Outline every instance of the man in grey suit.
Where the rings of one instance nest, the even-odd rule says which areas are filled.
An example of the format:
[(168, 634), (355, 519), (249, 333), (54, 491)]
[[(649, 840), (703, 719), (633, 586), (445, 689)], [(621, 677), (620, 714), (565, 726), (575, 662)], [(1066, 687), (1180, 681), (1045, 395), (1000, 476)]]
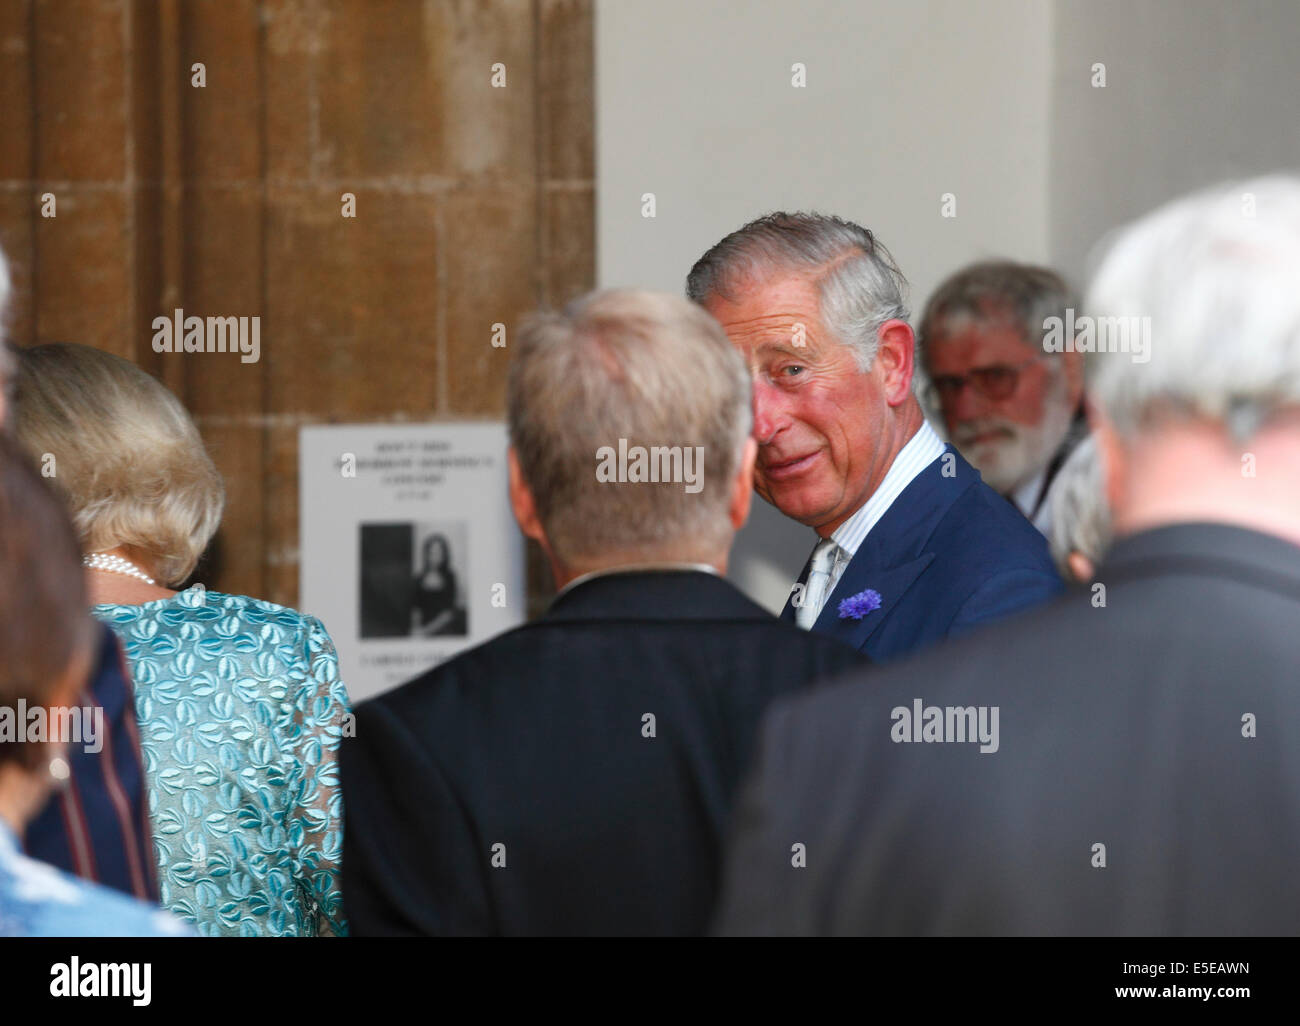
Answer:
[(1117, 540), (1087, 592), (873, 675), (869, 688), (854, 678), (774, 707), (737, 813), (715, 929), (725, 934), (1010, 934), (1219, 935), (1296, 933), (1300, 852), (1300, 347), (1300, 179), (1280, 176), (1222, 187), (1171, 203), (1120, 232), (1093, 281), (1080, 348), (1091, 346), (1089, 381)]

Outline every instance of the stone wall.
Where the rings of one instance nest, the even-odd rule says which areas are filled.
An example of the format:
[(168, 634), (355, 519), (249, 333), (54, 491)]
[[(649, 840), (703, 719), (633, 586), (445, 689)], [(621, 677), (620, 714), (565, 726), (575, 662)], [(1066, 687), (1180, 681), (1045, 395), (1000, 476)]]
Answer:
[[(0, 240), (12, 263), (17, 293), (9, 330), (16, 344), (76, 340), (131, 358), (164, 380), (191, 409), (228, 484), (228, 512), (212, 556), (199, 575), (209, 586), (293, 605), (297, 599), (297, 430), (304, 423), (501, 417), (508, 350), (491, 347), (491, 326), (592, 287), (594, 274), (592, 0), (7, 0), (0, 8)], [(231, 354), (155, 354), (150, 323), (178, 307), (195, 316), (261, 316), (261, 360), (246, 364)], [(536, 551), (531, 551), (530, 584), (535, 609), (547, 590)], [(345, 192), (355, 197), (355, 217), (343, 217)]]

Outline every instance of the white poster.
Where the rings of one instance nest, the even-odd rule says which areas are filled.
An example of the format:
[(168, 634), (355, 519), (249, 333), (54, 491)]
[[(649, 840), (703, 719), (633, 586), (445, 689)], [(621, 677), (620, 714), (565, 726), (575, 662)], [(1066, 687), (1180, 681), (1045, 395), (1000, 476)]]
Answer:
[(303, 427), (300, 433), (300, 609), (321, 618), (338, 649), (341, 676), (354, 703), (407, 681), (440, 662), (524, 621), (524, 541), (512, 516), (508, 502), (505, 426), (497, 423), (434, 423), (415, 425), (340, 425)]

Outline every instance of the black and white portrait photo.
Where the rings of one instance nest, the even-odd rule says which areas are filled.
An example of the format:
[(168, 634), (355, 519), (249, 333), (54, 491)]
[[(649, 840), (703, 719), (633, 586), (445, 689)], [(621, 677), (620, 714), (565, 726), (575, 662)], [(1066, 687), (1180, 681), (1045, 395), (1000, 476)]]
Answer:
[(360, 634), (363, 639), (402, 637), (462, 637), (468, 633), (465, 587), (467, 552), (467, 531), (464, 522), (367, 523), (360, 526)]
[(412, 573), (412, 592), (410, 610), (410, 631), (412, 635), (424, 637), (445, 636), (462, 636), (467, 634), (467, 615), (464, 594), (464, 565), (466, 556), (465, 525), (461, 523), (412, 525), (414, 562)]

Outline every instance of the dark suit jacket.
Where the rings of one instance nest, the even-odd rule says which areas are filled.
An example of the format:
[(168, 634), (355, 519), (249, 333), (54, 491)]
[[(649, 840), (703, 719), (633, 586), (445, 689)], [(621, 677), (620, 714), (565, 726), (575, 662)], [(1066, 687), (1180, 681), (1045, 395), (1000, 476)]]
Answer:
[(346, 813), (343, 870), (344, 903), (353, 934), (687, 934), (704, 932), (715, 899), (725, 821), (768, 699), (864, 661), (854, 650), (779, 622), (720, 578), (700, 572), (622, 573), (591, 579), (559, 597), (544, 617), (469, 651), (356, 710), (356, 737), (344, 741), (340, 754)]
[[(1119, 542), (1098, 573), (1106, 605), (1087, 592), (873, 675), (870, 689), (847, 682), (774, 707), (765, 726), (756, 770), (740, 800), (718, 925), (721, 932), (751, 934), (1051, 934), (1180, 935), (1295, 934), (1300, 927), (1300, 744), (1300, 546), (1229, 525), (1163, 527)], [(910, 708), (918, 698), (928, 707), (999, 707), (999, 748), (987, 755), (973, 743), (894, 742), (895, 708)], [(792, 869), (790, 851), (793, 843), (806, 844), (806, 869)]]
[[(864, 540), (820, 612), (812, 630), (836, 637), (881, 663), (908, 654), (943, 638), (960, 636), (981, 625), (1043, 603), (1059, 594), (1064, 588), (1048, 552), (1046, 540), (1015, 507), (982, 482), (978, 472), (949, 444), (944, 454), (926, 467), (900, 494)], [(882, 599), (881, 607), (859, 619), (839, 617), (840, 602), (869, 588)], [(794, 622), (793, 594), (782, 613), (782, 619)], [(798, 581), (803, 585), (810, 569), (807, 563)]]

